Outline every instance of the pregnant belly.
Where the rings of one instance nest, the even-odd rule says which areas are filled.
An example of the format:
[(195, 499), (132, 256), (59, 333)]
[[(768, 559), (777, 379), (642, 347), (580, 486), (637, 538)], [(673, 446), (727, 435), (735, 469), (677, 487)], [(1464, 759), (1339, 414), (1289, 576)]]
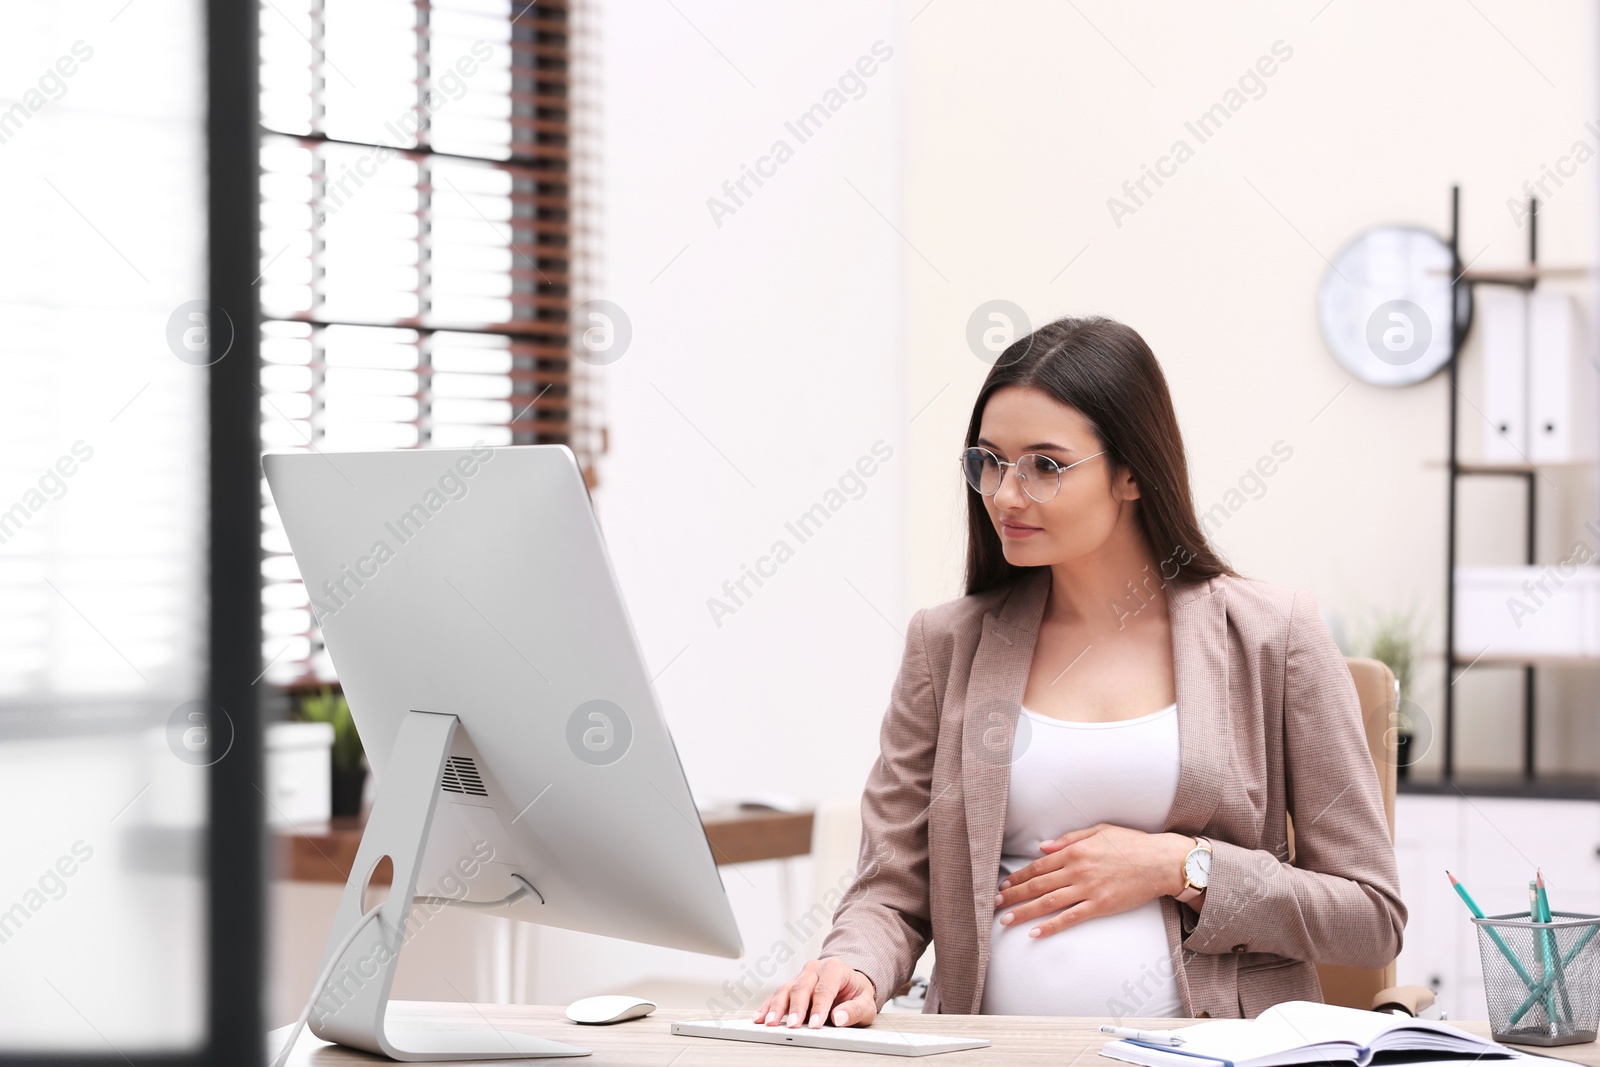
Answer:
[(998, 921), (1006, 909), (996, 909), (991, 933), (990, 956), (980, 1011), (984, 1014), (1032, 1015), (1177, 1017), (1182, 1011), (1159, 897), (1129, 911), (1084, 920), (1044, 937), (1031, 938), (1028, 931), (1059, 912), (1052, 912), (1005, 926)]

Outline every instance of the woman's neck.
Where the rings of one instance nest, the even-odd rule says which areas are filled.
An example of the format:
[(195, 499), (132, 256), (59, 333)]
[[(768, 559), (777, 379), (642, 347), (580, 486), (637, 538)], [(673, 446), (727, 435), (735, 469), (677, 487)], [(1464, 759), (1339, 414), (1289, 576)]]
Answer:
[(1165, 617), (1165, 580), (1153, 555), (1141, 544), (1121, 548), (1108, 544), (1095, 554), (1051, 566), (1051, 585), (1044, 612), (1044, 623), (1078, 626), (1086, 624), (1093, 628), (1120, 628), (1128, 617), (1154, 607), (1158, 616)]

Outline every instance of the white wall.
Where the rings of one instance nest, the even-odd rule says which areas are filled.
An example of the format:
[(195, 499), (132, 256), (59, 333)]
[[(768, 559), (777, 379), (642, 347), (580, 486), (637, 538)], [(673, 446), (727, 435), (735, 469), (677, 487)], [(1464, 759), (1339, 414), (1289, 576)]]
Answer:
[[(908, 457), (902, 359), (901, 140), (902, 19), (890, 4), (763, 4), (758, 18), (736, 5), (675, 0), (672, 4), (603, 3), (601, 20), (604, 279), (597, 294), (623, 307), (634, 329), (630, 348), (601, 371), (611, 445), (595, 495), (601, 523), (690, 783), (702, 799), (775, 791), (811, 801), (857, 796), (872, 761), (909, 614), (903, 488)], [(537, 996), (549, 1002), (619, 987), (627, 970), (734, 977), (773, 947), (784, 923), (806, 909), (811, 865), (801, 860), (786, 877), (775, 863), (722, 870), (746, 940), (746, 964), (641, 948), (560, 931), (539, 931)], [(737, 599), (724, 592), (782, 540), (794, 553)], [(837, 510), (804, 541), (786, 527), (818, 503)], [(819, 103), (829, 116), (803, 140), (788, 125)], [(748, 168), (768, 173), (733, 199), (724, 189)], [(828, 496), (864, 456), (872, 473)], [(779, 889), (787, 876), (797, 894), (785, 915)], [(717, 619), (707, 602), (715, 596), (736, 610)], [(779, 139), (793, 156), (775, 159)]]
[[(1594, 116), (1595, 12), (1588, 3), (1386, 3), (1358, 0), (1160, 6), (1160, 14), (1100, 0), (983, 5), (966, 0), (906, 0), (906, 166), (907, 404), (939, 397), (910, 431), (907, 563), (911, 605), (935, 602), (959, 593), (962, 498), (951, 462), (986, 367), (965, 347), (965, 320), (979, 303), (1000, 296), (1025, 308), (1036, 323), (1064, 314), (1105, 313), (1138, 328), (1163, 363), (1184, 433), (1197, 505), (1209, 508), (1280, 438), (1294, 455), (1215, 535), (1221, 550), (1244, 574), (1309, 589), (1354, 632), (1372, 608), (1420, 606), (1429, 623), (1413, 699), (1431, 713), (1442, 709), (1446, 473), (1449, 393), (1444, 373), (1412, 388), (1386, 389), (1354, 382), (1334, 361), (1320, 338), (1314, 300), (1329, 258), (1358, 231), (1382, 221), (1411, 221), (1448, 236), (1451, 182), (1462, 183), (1462, 258), (1481, 268), (1525, 264), (1527, 232), (1514, 225), (1505, 203), (1580, 138), (1600, 148), (1583, 123)], [(1458, 686), (1458, 767), (1518, 766), (1521, 674), (1476, 668)], [(1550, 770), (1600, 767), (1593, 668), (1544, 672), (1541, 761)], [(1521, 562), (1520, 488), (1463, 481), (1460, 564)], [(1540, 257), (1545, 264), (1594, 263), (1594, 188), (1600, 162), (1592, 160), (1541, 206)], [(1593, 470), (1541, 480), (1541, 561), (1565, 554), (1596, 506)], [(1280, 40), (1292, 53), (1214, 136), (1202, 145), (1185, 129)], [(1106, 203), (1183, 137), (1196, 151), (1134, 214), (1115, 223)], [(1481, 360), (1475, 332), (1463, 357), (1462, 458), (1481, 452)]]
[[(603, 12), (604, 296), (627, 310), (633, 346), (603, 372), (611, 446), (595, 501), (690, 782), (704, 798), (776, 791), (819, 802), (859, 798), (912, 610), (959, 594), (963, 501), (952, 458), (986, 367), (965, 345), (966, 320), (978, 303), (1001, 296), (1040, 321), (1065, 313), (1104, 312), (1139, 328), (1164, 364), (1185, 433), (1197, 503), (1208, 507), (1281, 438), (1295, 455), (1216, 536), (1236, 568), (1268, 580), (1307, 587), (1352, 629), (1369, 608), (1418, 604), (1431, 613), (1427, 648), (1442, 644), (1445, 496), (1446, 378), (1395, 391), (1350, 382), (1320, 341), (1314, 299), (1328, 257), (1363, 227), (1396, 219), (1447, 232), (1450, 183), (1463, 183), (1463, 255), (1480, 266), (1522, 264), (1527, 243), (1504, 204), (1579, 136), (1592, 112), (1594, 13), (1576, 0), (1527, 7), (1500, 0), (1396, 6), (1365, 0), (1163, 6), (1159, 15), (1098, 0), (981, 4), (971, 0), (765, 5), (756, 19), (741, 5), (679, 0), (669, 4), (607, 3)], [(717, 982), (740, 974), (741, 964), (540, 930), (528, 999), (551, 1003), (669, 976)], [(1116, 226), (1105, 205), (1280, 39), (1293, 50), (1265, 86), (1136, 213)], [(771, 951), (811, 884), (835, 880), (800, 863), (786, 876), (770, 865), (723, 871), (752, 959)], [(1545, 204), (1540, 249), (1546, 263), (1592, 263), (1594, 162)], [(1463, 562), (1515, 561), (1521, 525), (1507, 502), (1470, 485), (1463, 490)], [(1592, 677), (1578, 673), (1546, 735), (1548, 766), (1595, 766)], [(1515, 711), (1486, 686), (1461, 692), (1462, 767), (1516, 755), (1486, 723), (1516, 732)], [(785, 530), (881, 438), (894, 454), (807, 544)], [(804, 145), (786, 127), (881, 39), (894, 52)], [(1592, 483), (1557, 477), (1561, 492), (1544, 491), (1546, 558), (1596, 509)], [(795, 554), (719, 627), (706, 604), (782, 538)], [(719, 226), (706, 204), (783, 138), (795, 151)], [(1465, 355), (1462, 452), (1478, 451), (1476, 340)], [(1437, 709), (1443, 670), (1436, 658), (1420, 665), (1416, 700)], [(780, 904), (785, 877), (800, 896)]]
[[(715, 795), (770, 790), (815, 797), (857, 790), (867, 767), (903, 643), (905, 559), (901, 485), (907, 460), (902, 371), (900, 242), (890, 224), (900, 215), (900, 26), (886, 4), (842, 6), (828, 13), (797, 3), (766, 7), (758, 20), (727, 4), (610, 5), (604, 22), (605, 296), (626, 309), (635, 330), (631, 348), (606, 370), (611, 448), (596, 497), (604, 531), (695, 791)], [(805, 144), (786, 129), (880, 41), (892, 54)], [(892, 453), (804, 544), (785, 526), (815, 504), (879, 441)], [(719, 225), (706, 203), (781, 138), (795, 153)], [(795, 551), (733, 614), (715, 619), (707, 603), (780, 541)]]

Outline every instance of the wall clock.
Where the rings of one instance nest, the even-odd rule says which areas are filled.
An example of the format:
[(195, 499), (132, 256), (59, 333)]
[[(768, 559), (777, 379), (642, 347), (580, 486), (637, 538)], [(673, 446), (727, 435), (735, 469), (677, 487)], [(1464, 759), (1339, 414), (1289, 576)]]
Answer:
[[(1317, 300), (1323, 339), (1339, 364), (1362, 381), (1381, 386), (1405, 386), (1423, 381), (1447, 364), (1451, 356), (1449, 305), (1454, 258), (1447, 242), (1422, 227), (1404, 224), (1381, 224), (1363, 231), (1338, 251), (1322, 279)], [(1471, 284), (1460, 284), (1456, 286), (1457, 329), (1464, 338), (1472, 315)]]

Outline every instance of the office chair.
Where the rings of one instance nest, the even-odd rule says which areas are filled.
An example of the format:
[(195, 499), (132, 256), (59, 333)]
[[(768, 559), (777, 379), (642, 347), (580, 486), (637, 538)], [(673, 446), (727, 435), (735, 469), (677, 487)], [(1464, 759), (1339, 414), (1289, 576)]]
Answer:
[[(1394, 839), (1398, 752), (1391, 714), (1397, 706), (1399, 686), (1390, 668), (1379, 660), (1360, 657), (1345, 657), (1358, 693), (1366, 735), (1379, 779), (1391, 843)], [(1432, 989), (1419, 985), (1395, 986), (1396, 968), (1394, 960), (1381, 968), (1359, 968), (1319, 963), (1315, 965), (1326, 1003), (1356, 1008), (1387, 1011), (1399, 1008), (1412, 1016), (1430, 1013), (1435, 999)], [(1290, 863), (1294, 862), (1293, 816), (1286, 816)]]

